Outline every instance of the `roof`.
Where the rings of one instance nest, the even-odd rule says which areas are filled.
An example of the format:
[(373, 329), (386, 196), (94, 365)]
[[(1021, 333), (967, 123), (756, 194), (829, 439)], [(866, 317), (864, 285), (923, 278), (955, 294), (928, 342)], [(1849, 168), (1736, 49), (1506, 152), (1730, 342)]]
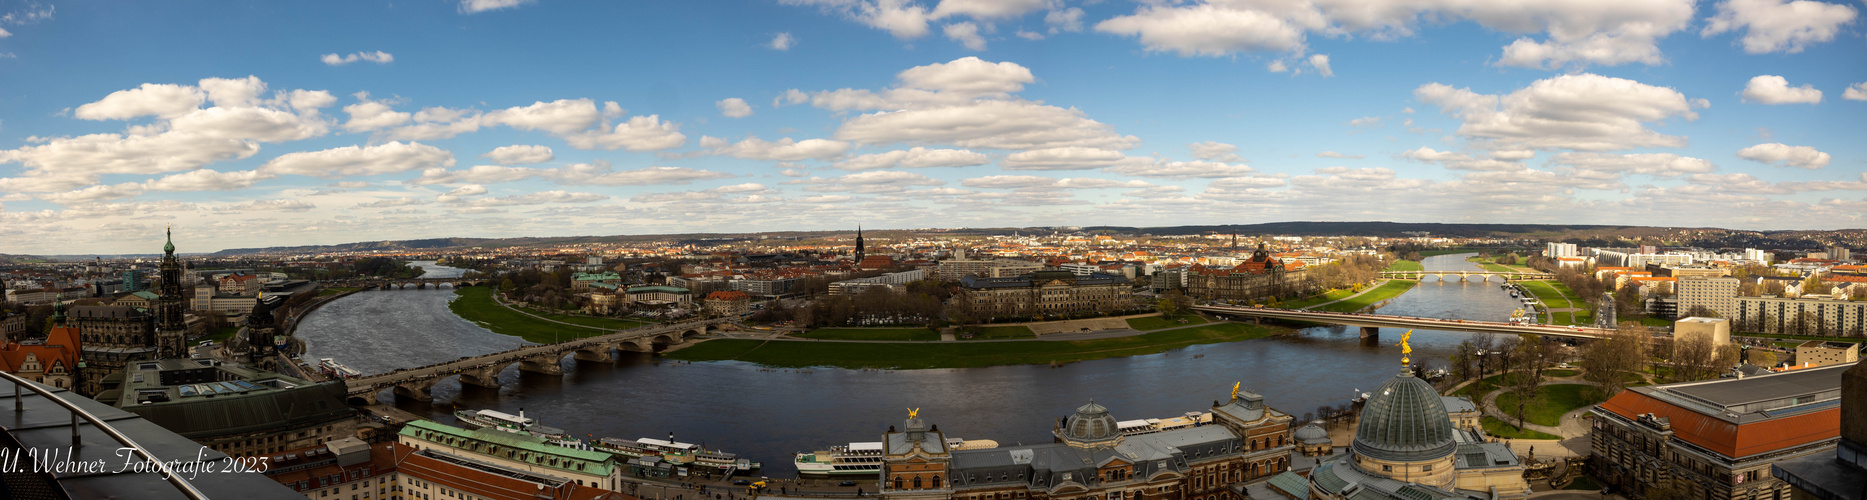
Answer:
[(1364, 406), (1352, 446), (1357, 453), (1379, 459), (1405, 462), (1427, 460), (1443, 457), (1453, 452), (1455, 447), (1452, 427), (1445, 404), (1438, 392), (1427, 382), (1404, 371), (1382, 384)]
[(580, 460), (589, 463), (586, 469), (568, 469), (541, 462), (534, 463), (540, 466), (573, 471), (586, 474), (606, 476), (610, 474), (610, 469), (617, 461), (612, 453), (563, 447), (546, 443), (543, 438), (519, 435), (500, 431), (475, 431), (424, 420), (410, 421), (398, 434), (402, 436), (434, 443), (434, 438), (423, 437), (420, 433), (426, 431), (453, 437), (496, 444), (505, 447), (541, 455), (549, 455)]
[[(306, 427), (355, 417), (356, 412), (345, 403), (346, 389), (342, 382), (335, 381), (319, 383), (236, 365), (203, 365), (193, 360), (171, 359), (154, 362), (131, 363), (123, 375), (125, 382), (114, 404), (179, 434), (198, 439), (277, 429)], [(179, 370), (215, 370), (218, 382), (170, 385), (161, 383), (162, 373)]]
[(526, 471), (439, 452), (432, 449), (417, 450), (397, 444), (394, 449), (397, 471), (403, 474), (439, 484), (475, 497), (506, 498), (549, 498), (567, 500), (628, 499), (622, 494), (593, 487), (581, 486), (565, 479)]
[(1846, 363), (1782, 373), (1742, 378), (1630, 388), (1598, 406), (1597, 413), (1606, 412), (1635, 423), (1645, 414), (1668, 419), (1675, 437), (1694, 445), (1731, 458), (1739, 458), (1836, 438), (1839, 434), (1840, 417), (1839, 400), (1841, 374), (1855, 363)]
[(742, 291), (716, 291), (708, 294), (704, 299), (710, 301), (722, 300), (726, 301), (749, 300), (749, 295)]
[(1298, 500), (1308, 500), (1310, 491), (1305, 478), (1293, 472), (1287, 471), (1272, 477), (1267, 484), (1282, 493)]
[(644, 286), (640, 287), (631, 287), (626, 292), (632, 294), (639, 293), (664, 293), (687, 294), (691, 293), (689, 289), (684, 288), (667, 286)]

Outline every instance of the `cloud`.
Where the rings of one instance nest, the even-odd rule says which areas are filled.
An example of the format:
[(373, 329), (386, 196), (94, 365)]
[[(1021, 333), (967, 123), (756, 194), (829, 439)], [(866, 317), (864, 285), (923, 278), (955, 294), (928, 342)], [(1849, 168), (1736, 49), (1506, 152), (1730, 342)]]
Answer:
[[(739, 202), (756, 202), (777, 201), (778, 199), (763, 196), (778, 193), (762, 184), (754, 183), (744, 183), (696, 191), (651, 193), (630, 198), (630, 201), (644, 203), (717, 201), (727, 195), (739, 194), (748, 196), (732, 200)], [(759, 197), (754, 200), (750, 197)]]
[(828, 160), (841, 156), (850, 146), (847, 142), (821, 139), (809, 139), (802, 141), (796, 141), (790, 138), (784, 138), (777, 141), (765, 141), (755, 137), (748, 137), (736, 143), (728, 144), (725, 139), (703, 136), (701, 146), (712, 150), (712, 154), (731, 156), (744, 159), (776, 161), (796, 161), (808, 159)]
[(1194, 178), (1220, 178), (1242, 176), (1255, 171), (1247, 165), (1208, 161), (1166, 161), (1149, 158), (1131, 158), (1131, 161), (1119, 166), (1110, 167), (1103, 170), (1117, 174), (1131, 176), (1181, 179)]
[(1383, 119), (1380, 117), (1371, 117), (1363, 117), (1350, 120), (1347, 124), (1353, 127), (1363, 128), (1376, 127), (1380, 126)]
[(409, 197), (403, 197), (358, 203), (354, 208), (384, 208), (408, 206), (423, 205), (431, 203), (428, 199)]
[(330, 178), (376, 175), (401, 172), (411, 170), (454, 165), (454, 160), (451, 153), (429, 145), (414, 143), (391, 142), (384, 144), (364, 147), (349, 146), (309, 152), (299, 152), (282, 155), (261, 166), (258, 171), (268, 175), (300, 175)]
[(143, 182), (143, 188), (153, 191), (221, 191), (243, 189), (251, 186), (262, 180), (273, 178), (272, 175), (253, 170), (223, 172), (206, 169), (199, 169)]
[(1846, 88), (1843, 94), (1843, 98), (1847, 100), (1867, 101), (1867, 82), (1853, 84)]
[(1830, 163), (1832, 156), (1809, 146), (1790, 146), (1779, 143), (1767, 143), (1748, 147), (1738, 151), (1737, 156), (1741, 158), (1767, 164), (1781, 164), (1777, 166), (1787, 166), (1806, 169), (1819, 169)]
[(1011, 154), (1001, 161), (1001, 165), (1009, 170), (1077, 170), (1107, 167), (1121, 163), (1128, 158), (1119, 151), (1096, 148), (1070, 146), (1026, 151)]
[(521, 130), (543, 130), (555, 135), (564, 136), (581, 132), (597, 124), (601, 116), (592, 99), (560, 99), (549, 103), (541, 101), (522, 107), (513, 107), (488, 113), (481, 120), (488, 124), (500, 124)]
[(905, 150), (897, 150), (859, 156), (831, 165), (835, 168), (846, 170), (871, 170), (900, 167), (908, 168), (957, 167), (983, 165), (989, 162), (990, 158), (984, 154), (961, 149), (927, 149), (920, 146)]
[(1221, 162), (1240, 162), (1244, 159), (1237, 154), (1238, 147), (1234, 145), (1212, 141), (1206, 141), (1189, 144), (1189, 148), (1195, 158)]
[(115, 185), (98, 185), (66, 192), (40, 195), (40, 199), (63, 205), (68, 205), (126, 198), (143, 194), (144, 188), (137, 183), (123, 183)]
[(323, 63), (332, 66), (336, 66), (348, 64), (360, 60), (382, 64), (393, 62), (394, 58), (392, 54), (380, 51), (372, 52), (358, 52), (347, 55), (341, 55), (333, 53), (323, 55), (320, 59)]
[(458, 11), (463, 14), (470, 14), (487, 11), (514, 8), (531, 3), (535, 0), (460, 0)]
[(740, 98), (728, 98), (716, 102), (717, 107), (724, 116), (732, 118), (740, 118), (751, 116), (754, 112), (752, 107), (744, 100)]
[(1771, 105), (1790, 104), (1818, 104), (1822, 98), (1822, 91), (1807, 84), (1791, 88), (1785, 77), (1773, 75), (1760, 75), (1750, 79), (1741, 95), (1745, 101)]
[(1457, 134), (1480, 142), (1492, 149), (1567, 149), (1590, 151), (1622, 150), (1643, 147), (1683, 147), (1686, 142), (1684, 137), (1659, 134), (1643, 125), (1676, 116), (1692, 120), (1698, 118), (1684, 94), (1670, 88), (1650, 86), (1632, 80), (1589, 74), (1573, 74), (1538, 80), (1527, 87), (1505, 95), (1482, 94), (1437, 83), (1420, 86), (1414, 96), (1423, 102), (1440, 105), (1442, 112), (1462, 120)]
[(776, 34), (766, 46), (774, 50), (787, 51), (797, 43), (797, 39), (788, 32), (781, 32)]
[(1717, 5), (1717, 14), (1708, 19), (1700, 35), (1707, 37), (1743, 29), (1747, 31), (1741, 42), (1747, 53), (1756, 54), (1775, 52), (1798, 53), (1811, 44), (1831, 41), (1843, 26), (1855, 20), (1857, 12), (1854, 7), (1809, 0), (1725, 0)]
[(1046, 24), (1050, 26), (1049, 31), (1051, 35), (1060, 32), (1081, 32), (1084, 27), (1082, 21), (1085, 13), (1082, 9), (1074, 7), (1050, 10), (1045, 17)]
[(302, 200), (282, 199), (274, 199), (272, 200), (257, 200), (215, 208), (217, 212), (268, 211), (303, 212), (316, 208), (314, 204)]
[(682, 184), (696, 181), (734, 177), (728, 173), (679, 167), (654, 166), (630, 170), (612, 171), (608, 163), (600, 162), (592, 164), (573, 164), (557, 170), (552, 176), (560, 183), (574, 185), (603, 185), (607, 186), (634, 185)]
[(477, 184), (467, 184), (437, 196), (436, 200), (443, 203), (448, 203), (455, 202), (465, 197), (482, 195), (488, 193), (488, 189), (481, 185)]
[(979, 51), (986, 50), (987, 42), (979, 33), (979, 27), (972, 22), (959, 22), (946, 25), (943, 30), (946, 37), (960, 43), (970, 50)]
[(1585, 171), (1582, 176), (1591, 177), (1599, 177), (1585, 172), (1595, 172), (1616, 174), (1627, 173), (1669, 178), (1695, 174), (1705, 174), (1716, 170), (1716, 166), (1707, 160), (1666, 153), (1626, 154), (1582, 153), (1559, 153), (1550, 160), (1551, 165), (1562, 165), (1572, 167), (1578, 171)]
[(673, 122), (662, 122), (657, 115), (638, 116), (616, 125), (608, 131), (598, 130), (568, 136), (564, 138), (571, 146), (581, 149), (603, 149), (608, 150), (625, 149), (629, 151), (649, 151), (669, 149), (684, 145), (686, 136), (678, 131), (680, 126)]
[(1089, 119), (1079, 110), (1062, 108), (1025, 101), (982, 100), (970, 104), (866, 114), (845, 121), (833, 135), (837, 139), (866, 144), (899, 143), (947, 144), (968, 148), (1007, 149), (1033, 149), (1072, 146), (1124, 149), (1132, 147), (1140, 139), (1115, 134), (1110, 126)]
[(519, 181), (536, 177), (550, 177), (555, 170), (518, 167), (509, 167), (494, 165), (478, 165), (462, 170), (451, 170), (441, 167), (423, 169), (421, 176), (407, 182), (414, 185), (471, 183), (480, 184), (493, 184)]
[(554, 152), (550, 147), (539, 145), (512, 145), (497, 148), (480, 156), (502, 165), (533, 164), (547, 162), (554, 159)]
[(1144, 181), (1136, 180), (1121, 181), (1095, 178), (1056, 178), (1021, 175), (997, 175), (963, 180), (959, 183), (964, 187), (991, 189), (1090, 189), (1113, 188), (1146, 188), (1154, 185)]
[(937, 63), (910, 68), (897, 74), (897, 79), (907, 88), (953, 93), (969, 97), (1018, 92), (1027, 84), (1035, 82), (1035, 77), (1029, 69), (1012, 62), (994, 63), (970, 56), (943, 63)]
[(1320, 74), (1324, 77), (1333, 77), (1333, 72), (1330, 63), (1330, 59), (1328, 55), (1320, 54), (1313, 54), (1308, 59), (1308, 64)]
[(945, 184), (945, 182), (923, 175), (909, 172), (879, 170), (859, 172), (833, 177), (816, 177), (787, 181), (790, 184), (804, 184), (807, 191), (821, 192), (894, 193), (906, 191), (909, 186), (936, 186)]
[(1439, 151), (1426, 147), (1422, 147), (1417, 149), (1404, 152), (1399, 156), (1406, 158), (1432, 163), (1438, 163), (1449, 169), (1460, 170), (1491, 171), (1504, 171), (1521, 170), (1525, 168), (1521, 163), (1514, 161), (1507, 161), (1494, 158), (1474, 158), (1470, 154), (1448, 151)]
[(343, 107), (343, 111), (350, 115), (350, 119), (342, 126), (346, 130), (352, 132), (361, 132), (399, 126), (409, 123), (412, 117), (410, 113), (396, 111), (389, 105), (383, 101), (368, 100), (366, 93), (359, 93), (360, 102)]
[(1345, 159), (1362, 159), (1366, 157), (1363, 155), (1352, 155), (1340, 153), (1333, 151), (1325, 151), (1315, 155), (1320, 158)]
[[(1376, 40), (1390, 40), (1413, 35), (1420, 24), (1471, 21), (1486, 28), (1507, 33), (1546, 33), (1542, 41), (1523, 36), (1505, 48), (1497, 65), (1544, 68), (1592, 64), (1615, 65), (1637, 62), (1651, 65), (1663, 62), (1655, 41), (1688, 26), (1693, 16), (1693, 0), (1639, 0), (1602, 4), (1563, 2), (1468, 2), (1456, 0), (1376, 0), (1357, 2), (1318, 0), (1255, 2), (1228, 0), (1197, 0), (1189, 2), (1143, 2), (1132, 14), (1111, 18), (1094, 26), (1099, 32), (1134, 37), (1148, 50), (1188, 56), (1220, 57), (1242, 52), (1284, 52), (1302, 56), (1309, 32), (1332, 37), (1359, 35)], [(1275, 63), (1273, 72), (1284, 65)]]
[(926, 8), (914, 4), (907, 0), (779, 0), (780, 5), (817, 6), (826, 12), (837, 13), (870, 27), (886, 31), (897, 38), (905, 40), (925, 36), (928, 32), (929, 13)]
[(73, 113), (73, 117), (89, 120), (124, 120), (144, 116), (171, 118), (197, 110), (206, 101), (206, 94), (196, 87), (180, 85), (144, 83), (139, 88), (115, 91), (98, 101), (78, 106)]
[(610, 199), (608, 195), (555, 190), (524, 194), (472, 200), (454, 200), (450, 205), (469, 207), (492, 207), (534, 205), (557, 203), (587, 203)]

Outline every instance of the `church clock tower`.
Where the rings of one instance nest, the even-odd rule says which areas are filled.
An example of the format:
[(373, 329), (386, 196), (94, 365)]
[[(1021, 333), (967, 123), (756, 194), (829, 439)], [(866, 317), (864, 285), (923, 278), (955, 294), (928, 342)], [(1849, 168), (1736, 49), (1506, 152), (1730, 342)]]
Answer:
[(159, 358), (180, 358), (188, 356), (185, 346), (186, 328), (182, 290), (181, 265), (175, 254), (171, 229), (167, 234), (168, 240), (164, 246), (164, 256), (160, 266), (160, 286), (157, 299), (153, 301), (152, 306), (156, 315), (156, 346), (159, 350)]

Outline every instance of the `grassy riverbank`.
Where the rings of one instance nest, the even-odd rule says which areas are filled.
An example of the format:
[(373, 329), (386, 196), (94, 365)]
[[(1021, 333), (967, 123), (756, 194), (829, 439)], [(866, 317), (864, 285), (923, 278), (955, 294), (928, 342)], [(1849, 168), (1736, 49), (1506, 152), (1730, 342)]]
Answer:
[(824, 328), (794, 335), (801, 338), (832, 340), (906, 341), (940, 341), (940, 333), (921, 328)]
[(1356, 312), (1373, 304), (1396, 297), (1410, 290), (1418, 284), (1418, 280), (1403, 280), (1395, 279), (1387, 282), (1381, 286), (1355, 297), (1331, 304), (1314, 308), (1313, 310), (1339, 312)]
[(1346, 298), (1353, 295), (1358, 292), (1350, 289), (1332, 289), (1320, 294), (1305, 298), (1278, 303), (1275, 307), (1286, 309), (1301, 309)]
[(522, 306), (514, 306), (523, 312), (557, 321), (595, 328), (614, 330), (629, 329), (648, 325), (649, 323), (635, 320), (580, 316), (549, 312), (535, 308)]
[(455, 290), (457, 298), (449, 303), (449, 308), (454, 314), (475, 324), (499, 334), (516, 336), (535, 343), (549, 343), (610, 333), (607, 329), (553, 323), (520, 313), (497, 303), (493, 298), (494, 289), (486, 287), (465, 287)]
[(1396, 260), (1387, 267), (1384, 271), (1424, 271), (1421, 261), (1403, 260)]
[(1166, 319), (1161, 316), (1150, 316), (1126, 319), (1126, 323), (1133, 329), (1141, 331), (1149, 331), (1191, 325), (1208, 323), (1206, 319), (1196, 314), (1183, 314), (1173, 319)]
[(882, 343), (772, 341), (741, 339), (715, 339), (666, 354), (671, 359), (694, 361), (738, 360), (776, 367), (830, 366), (848, 368), (913, 369), (979, 367), (1003, 365), (1062, 363), (1108, 358), (1153, 354), (1198, 344), (1217, 343), (1254, 339), (1291, 331), (1280, 327), (1231, 323), (1219, 323), (1119, 338), (1073, 341), (1046, 341)]

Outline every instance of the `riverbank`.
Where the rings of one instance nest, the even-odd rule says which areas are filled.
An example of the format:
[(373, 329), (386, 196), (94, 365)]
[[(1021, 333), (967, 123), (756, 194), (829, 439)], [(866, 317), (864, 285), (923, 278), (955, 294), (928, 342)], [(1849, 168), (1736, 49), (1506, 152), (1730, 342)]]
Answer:
[(543, 344), (607, 334), (615, 330), (588, 326), (548, 322), (507, 307), (497, 302), (493, 296), (495, 292), (491, 287), (463, 287), (454, 291), (457, 297), (448, 304), (448, 308), (457, 316), (495, 333), (519, 337), (530, 342)]
[(1360, 311), (1370, 306), (1399, 296), (1414, 288), (1420, 282), (1416, 280), (1407, 280), (1395, 279), (1390, 280), (1378, 287), (1338, 301), (1311, 307), (1309, 310), (1352, 313)]
[(885, 343), (773, 341), (747, 339), (714, 339), (665, 355), (669, 359), (688, 361), (744, 361), (773, 367), (794, 368), (821, 366), (861, 369), (907, 369), (964, 368), (1006, 365), (1067, 363), (1097, 359), (1155, 354), (1195, 345), (1250, 340), (1294, 331), (1283, 327), (1234, 323), (1216, 323), (1161, 331), (1126, 337), (1072, 341), (1040, 341)]

